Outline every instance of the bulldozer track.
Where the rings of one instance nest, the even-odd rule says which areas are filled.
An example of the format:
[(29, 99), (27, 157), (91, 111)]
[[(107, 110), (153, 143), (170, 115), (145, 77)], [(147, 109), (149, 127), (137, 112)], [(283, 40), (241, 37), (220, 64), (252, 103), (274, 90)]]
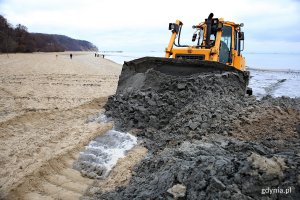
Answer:
[[(2, 168), (0, 171), (0, 182), (2, 186), (0, 189), (0, 198), (10, 199), (77, 199), (84, 193), (91, 181), (85, 178), (82, 178), (79, 172), (72, 169), (72, 163), (76, 159), (81, 149), (92, 139), (98, 135), (104, 133), (111, 128), (111, 124), (101, 124), (94, 122), (86, 122), (88, 116), (98, 114), (107, 98), (100, 98), (73, 108), (62, 110), (28, 111), (23, 114), (0, 123), (0, 146), (1, 154), (0, 156)], [(17, 148), (10, 148), (10, 146), (17, 146)], [(9, 192), (8, 198), (6, 193)]]
[(29, 181), (19, 188), (16, 192), (14, 198), (19, 199), (29, 200), (42, 199), (79, 199), (85, 192), (89, 186), (89, 185), (93, 183), (93, 180), (86, 178), (82, 177), (80, 173), (72, 168), (73, 161), (77, 158), (78, 152), (74, 153), (69, 153), (64, 155), (62, 159), (49, 161), (44, 167), (47, 168), (40, 171), (39, 174), (40, 175), (38, 180)]

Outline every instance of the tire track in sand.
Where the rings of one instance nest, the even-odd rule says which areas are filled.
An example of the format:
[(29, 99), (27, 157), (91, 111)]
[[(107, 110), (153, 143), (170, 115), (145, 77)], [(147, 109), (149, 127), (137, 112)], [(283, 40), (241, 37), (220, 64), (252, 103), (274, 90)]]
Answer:
[(35, 173), (32, 177), (26, 180), (20, 187), (15, 190), (9, 198), (14, 199), (34, 200), (45, 199), (63, 199), (68, 200), (79, 199), (85, 192), (89, 186), (89, 185), (93, 183), (93, 180), (86, 178), (82, 177), (80, 173), (72, 168), (72, 163), (77, 157), (79, 151), (74, 151), (68, 153), (57, 159), (55, 158), (51, 160), (44, 165), (39, 172)]
[[(31, 111), (7, 121), (0, 123), (0, 199), (6, 197), (8, 193), (14, 197), (8, 199), (22, 199), (24, 195), (18, 195), (20, 190), (22, 194), (27, 193), (33, 188), (37, 188), (34, 183), (38, 182), (41, 184), (40, 180), (48, 180), (53, 182), (55, 179), (48, 177), (50, 171), (54, 174), (56, 168), (59, 171), (69, 166), (71, 157), (69, 154), (77, 153), (93, 138), (112, 127), (108, 124), (101, 124), (93, 122), (87, 123), (86, 121), (89, 116), (98, 114), (107, 98), (100, 98), (77, 107), (64, 110), (38, 111)], [(58, 182), (57, 185), (64, 185), (64, 182)], [(39, 194), (45, 194), (44, 188)], [(29, 188), (23, 192), (21, 188)], [(69, 178), (63, 178), (60, 180), (69, 180)]]

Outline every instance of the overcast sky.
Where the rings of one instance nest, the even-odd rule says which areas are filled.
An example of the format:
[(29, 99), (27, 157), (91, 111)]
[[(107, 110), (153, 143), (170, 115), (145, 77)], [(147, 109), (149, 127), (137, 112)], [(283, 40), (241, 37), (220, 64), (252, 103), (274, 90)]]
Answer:
[[(272, 52), (287, 53), (291, 52), (300, 53), (300, 0), (209, 0), (205, 1), (201, 0), (193, 0), (189, 1), (177, 0), (150, 0), (148, 1), (138, 0), (27, 0), (0, 0), (0, 13), (6, 17), (13, 25), (20, 23), (28, 27), (29, 32), (53, 33), (66, 35), (74, 38), (87, 40), (98, 46), (100, 50), (128, 50), (133, 51), (148, 50), (163, 51), (169, 41), (170, 33), (168, 26), (168, 22), (174, 22), (179, 18), (184, 24), (184, 30), (191, 30), (191, 26), (203, 21), (212, 12), (218, 17), (222, 17), (228, 21), (233, 21), (237, 23), (244, 22), (245, 42), (245, 46), (246, 52)], [(189, 34), (185, 36), (190, 40), (193, 35)]]

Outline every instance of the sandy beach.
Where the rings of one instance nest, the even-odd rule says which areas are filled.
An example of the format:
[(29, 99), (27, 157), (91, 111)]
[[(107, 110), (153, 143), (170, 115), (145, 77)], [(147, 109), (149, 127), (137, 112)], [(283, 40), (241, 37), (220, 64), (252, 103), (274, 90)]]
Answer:
[(1, 83), (0, 90), (0, 198), (17, 199), (73, 199), (81, 196), (93, 181), (89, 179), (81, 177), (79, 172), (71, 169), (73, 160), (78, 157), (78, 152), (93, 138), (109, 129), (111, 125), (92, 122), (88, 123), (87, 119), (100, 113), (108, 95), (114, 94), (121, 69), (120, 65), (100, 57), (95, 57), (92, 52), (72, 52), (74, 58), (70, 59), (70, 51), (62, 53), (44, 53), (0, 55), (0, 79)]
[(36, 110), (61, 109), (65, 109), (77, 106), (96, 98), (105, 97), (111, 94), (115, 91), (117, 79), (122, 67), (108, 60), (93, 57), (93, 53), (73, 53), (73, 59), (69, 59), (69, 53), (36, 53), (34, 54), (10, 54), (8, 59), (6, 55), (0, 55), (0, 71), (1, 87), (0, 89), (1, 121), (4, 121), (21, 113), (32, 109)]

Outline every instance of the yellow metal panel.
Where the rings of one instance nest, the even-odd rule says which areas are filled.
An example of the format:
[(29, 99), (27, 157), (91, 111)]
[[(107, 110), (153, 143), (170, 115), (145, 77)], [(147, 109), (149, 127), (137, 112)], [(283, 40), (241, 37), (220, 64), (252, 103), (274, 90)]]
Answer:
[(233, 57), (233, 63), (232, 65), (236, 68), (243, 71), (245, 70), (245, 59), (241, 56), (243, 55), (238, 56), (238, 53), (235, 49), (233, 52), (234, 56)]
[(206, 49), (190, 48), (173, 48), (172, 51), (172, 58), (175, 58), (176, 56), (176, 54), (190, 54), (197, 55), (201, 54), (205, 56), (205, 60), (209, 60), (210, 53), (210, 49)]
[(212, 61), (219, 61), (219, 50), (221, 39), (222, 31), (218, 31), (216, 35), (215, 44), (216, 49), (217, 47), (217, 53), (212, 54)]

